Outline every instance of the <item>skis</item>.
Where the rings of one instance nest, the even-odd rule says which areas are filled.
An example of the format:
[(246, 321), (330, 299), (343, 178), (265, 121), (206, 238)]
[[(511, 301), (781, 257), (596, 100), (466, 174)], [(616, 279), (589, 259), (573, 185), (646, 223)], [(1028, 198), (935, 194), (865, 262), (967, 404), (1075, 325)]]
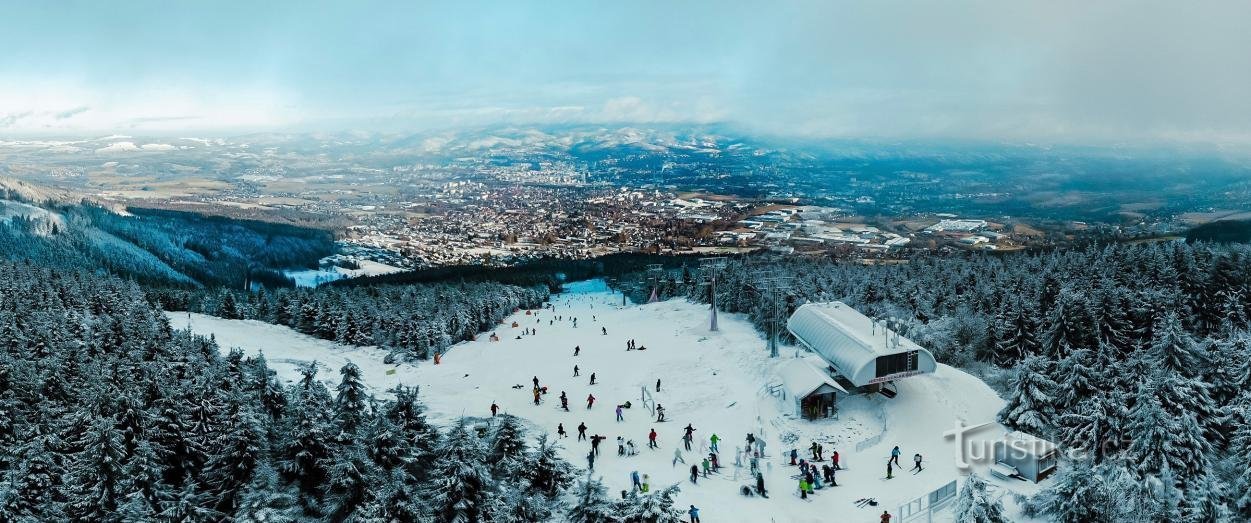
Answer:
[(877, 506), (878, 504), (875, 498), (862, 498), (855, 501), (856, 506), (860, 508), (864, 508), (868, 506)]

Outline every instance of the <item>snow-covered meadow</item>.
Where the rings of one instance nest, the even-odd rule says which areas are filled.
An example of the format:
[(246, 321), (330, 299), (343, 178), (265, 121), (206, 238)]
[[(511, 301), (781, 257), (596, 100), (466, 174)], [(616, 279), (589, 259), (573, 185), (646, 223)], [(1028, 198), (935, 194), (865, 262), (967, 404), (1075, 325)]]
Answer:
[[(239, 346), (249, 354), (261, 352), (284, 379), (295, 380), (298, 363), (316, 360), (322, 369), (318, 377), (332, 386), (338, 381), (338, 368), (350, 360), (360, 367), (367, 385), (380, 397), (397, 384), (419, 386), (431, 420), (444, 425), (459, 417), (490, 417), (490, 404), (526, 420), (534, 430), (555, 434), (559, 422), (570, 435), (562, 442), (567, 460), (585, 468), (590, 443), (576, 441), (578, 423), (586, 422), (588, 433), (606, 436), (594, 470), (614, 492), (630, 488), (630, 471), (648, 474), (653, 489), (681, 482), (678, 506), (697, 505), (705, 521), (876, 521), (880, 514), (961, 476), (955, 464), (956, 444), (942, 434), (958, 422), (974, 424), (992, 421), (1004, 402), (979, 379), (942, 364), (936, 374), (900, 380), (896, 399), (875, 395), (845, 399), (838, 419), (810, 422), (780, 412), (780, 403), (766, 392), (781, 359), (805, 356), (788, 347), (777, 360), (769, 358), (761, 335), (739, 316), (722, 314), (718, 332), (708, 332), (708, 308), (682, 300), (621, 306), (621, 296), (609, 294), (600, 282), (581, 282), (552, 298), (553, 309), (517, 312), (495, 330), (500, 341), (490, 341), (490, 332), (454, 347), (438, 364), (385, 364), (383, 350), (345, 346), (299, 334), (287, 328), (250, 320), (230, 320), (181, 312), (167, 313), (174, 327), (214, 336), (223, 349)], [(797, 447), (802, 457), (813, 440), (824, 445), (826, 457), (837, 449), (846, 468), (836, 476), (840, 486), (821, 489), (809, 502), (798, 499), (796, 469), (784, 455)], [(749, 432), (767, 440), (767, 455), (762, 465), (770, 498), (741, 497), (738, 486), (749, 484), (746, 468), (735, 468), (734, 453)], [(699, 451), (713, 433), (721, 438), (722, 471), (692, 486), (688, 468), (702, 457)], [(696, 451), (682, 453), (687, 465), (671, 463), (686, 424), (696, 427)], [(667, 421), (659, 424), (639, 402), (643, 387), (665, 408)], [(885, 465), (893, 445), (901, 446), (903, 470), (896, 469), (896, 479), (885, 480)], [(615, 442), (618, 435), (635, 442), (640, 454), (618, 458)], [(549, 390), (541, 405), (534, 406), (530, 381), (536, 376)], [(925, 470), (917, 475), (908, 472), (914, 452), (925, 456)], [(647, 449), (647, 434), (653, 427), (659, 434), (660, 450)], [(622, 422), (615, 421), (614, 405), (632, 402)], [(876, 497), (878, 507), (857, 508), (855, 499)], [(881, 440), (857, 453), (855, 444), (881, 434)], [(977, 437), (992, 438), (1003, 433), (998, 426), (979, 432)], [(570, 412), (560, 409), (560, 391), (568, 393)], [(648, 350), (625, 351), (629, 338)], [(594, 408), (585, 408), (588, 393), (596, 397)], [(522, 335), (524, 328), (538, 329), (534, 335)], [(593, 372), (598, 383), (588, 385)]]

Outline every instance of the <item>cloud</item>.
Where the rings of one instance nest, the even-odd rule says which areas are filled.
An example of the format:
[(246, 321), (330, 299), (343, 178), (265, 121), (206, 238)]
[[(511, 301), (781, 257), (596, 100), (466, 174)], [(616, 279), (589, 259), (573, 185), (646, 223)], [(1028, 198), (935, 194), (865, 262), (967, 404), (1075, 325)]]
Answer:
[(90, 110), (90, 107), (84, 106), (79, 106), (74, 108), (58, 112), (54, 114), (55, 119), (60, 120), (71, 118), (77, 115), (81, 114)]

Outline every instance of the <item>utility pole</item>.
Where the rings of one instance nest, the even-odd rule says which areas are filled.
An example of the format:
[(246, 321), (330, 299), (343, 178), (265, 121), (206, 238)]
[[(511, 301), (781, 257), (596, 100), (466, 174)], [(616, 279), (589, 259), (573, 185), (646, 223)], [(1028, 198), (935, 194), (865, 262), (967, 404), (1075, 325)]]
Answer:
[(706, 280), (706, 284), (710, 286), (710, 331), (718, 331), (717, 317), (716, 292), (716, 283), (719, 272), (725, 268), (727, 264), (727, 257), (709, 257), (700, 259), (700, 267), (701, 273)]
[(778, 357), (778, 339), (786, 314), (786, 297), (790, 290), (793, 277), (787, 276), (763, 276), (759, 281), (757, 288), (768, 315), (769, 336), (768, 345), (770, 356), (774, 358)]

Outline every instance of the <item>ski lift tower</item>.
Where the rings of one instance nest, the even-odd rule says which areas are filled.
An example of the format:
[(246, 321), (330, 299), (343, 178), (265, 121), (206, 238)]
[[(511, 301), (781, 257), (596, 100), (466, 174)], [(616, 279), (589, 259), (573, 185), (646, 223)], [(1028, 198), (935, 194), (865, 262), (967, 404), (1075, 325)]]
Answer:
[(660, 283), (664, 274), (663, 264), (649, 264), (647, 270), (649, 286), (650, 286), (651, 290), (648, 303), (654, 303), (659, 301), (658, 291)]
[(706, 281), (703, 283), (710, 286), (710, 331), (718, 331), (717, 316), (716, 293), (716, 284), (718, 273), (727, 266), (727, 257), (708, 257), (699, 259), (701, 274)]
[(752, 286), (759, 293), (761, 301), (768, 316), (767, 323), (769, 329), (768, 346), (770, 357), (774, 358), (778, 357), (778, 335), (788, 316), (786, 309), (786, 299), (792, 287), (793, 276), (765, 276), (760, 277), (757, 283)]

